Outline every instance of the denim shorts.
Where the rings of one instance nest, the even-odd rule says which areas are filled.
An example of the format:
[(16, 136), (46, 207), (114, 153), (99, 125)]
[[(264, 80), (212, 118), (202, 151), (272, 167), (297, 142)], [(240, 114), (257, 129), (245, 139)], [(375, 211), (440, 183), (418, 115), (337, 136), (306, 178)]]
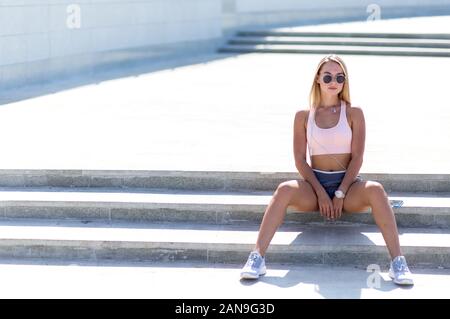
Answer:
[[(325, 190), (331, 199), (335, 196), (334, 194), (336, 190), (337, 190), (341, 183), (344, 178), (346, 171), (338, 171), (330, 172), (314, 169), (313, 170), (313, 171), (318, 180)], [(360, 176), (358, 175), (355, 181), (360, 181), (362, 180)]]

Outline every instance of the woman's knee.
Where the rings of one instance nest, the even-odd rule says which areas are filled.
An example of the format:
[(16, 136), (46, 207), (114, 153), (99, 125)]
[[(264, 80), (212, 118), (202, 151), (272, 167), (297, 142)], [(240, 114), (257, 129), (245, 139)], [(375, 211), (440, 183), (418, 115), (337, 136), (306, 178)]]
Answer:
[(274, 197), (279, 200), (281, 200), (287, 203), (291, 202), (292, 199), (296, 192), (298, 192), (299, 188), (298, 181), (294, 180), (290, 180), (292, 181), (286, 181), (279, 184), (275, 192)]
[(367, 183), (366, 187), (369, 199), (370, 200), (375, 200), (381, 198), (387, 197), (387, 195), (383, 186), (381, 183), (375, 181), (371, 181)]
[(287, 182), (280, 183), (274, 195), (274, 199), (282, 202), (291, 207), (300, 211), (309, 211), (317, 209), (317, 200), (311, 186), (303, 181), (296, 180), (286, 181)]
[(274, 194), (274, 197), (282, 199), (289, 201), (296, 189), (296, 187), (294, 183), (296, 181), (286, 181), (279, 184)]

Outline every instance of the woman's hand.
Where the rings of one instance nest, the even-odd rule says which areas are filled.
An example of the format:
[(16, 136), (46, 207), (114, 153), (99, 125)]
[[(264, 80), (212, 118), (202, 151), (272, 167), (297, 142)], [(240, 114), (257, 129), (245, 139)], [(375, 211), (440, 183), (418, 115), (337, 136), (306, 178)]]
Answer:
[(345, 199), (341, 198), (334, 197), (333, 200), (334, 219), (339, 219), (342, 215), (343, 206), (344, 200)]
[(328, 195), (325, 190), (323, 190), (317, 194), (318, 198), (318, 204), (320, 212), (321, 215), (328, 220), (332, 218), (332, 215), (334, 215), (333, 210), (333, 203)]

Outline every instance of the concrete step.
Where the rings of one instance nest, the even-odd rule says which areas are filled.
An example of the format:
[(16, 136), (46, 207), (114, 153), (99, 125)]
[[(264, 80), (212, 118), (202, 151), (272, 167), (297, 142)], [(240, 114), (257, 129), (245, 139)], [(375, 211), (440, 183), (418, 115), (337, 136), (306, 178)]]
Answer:
[[(255, 172), (211, 171), (157, 171), (135, 170), (23, 170), (5, 169), (0, 171), (0, 187), (83, 187), (96, 188), (100, 187), (129, 188), (139, 188), (185, 190), (205, 190), (238, 191), (244, 190), (269, 191), (273, 192), (282, 181), (302, 178), (297, 172)], [(381, 182), (388, 192), (450, 192), (450, 174), (385, 174), (361, 173), (363, 180), (372, 180)]]
[(237, 32), (236, 37), (230, 40), (228, 44), (220, 48), (218, 51), (224, 53), (302, 53), (322, 54), (327, 53), (363, 55), (406, 56), (419, 56), (450, 57), (450, 34), (424, 34), (387, 33), (315, 32), (293, 32), (271, 31), (256, 31), (249, 30)]
[(366, 32), (309, 32), (305, 31), (301, 32), (289, 31), (275, 31), (253, 30), (241, 30), (236, 33), (236, 36), (240, 36), (242, 37), (247, 36), (270, 37), (268, 36), (277, 37), (309, 37), (316, 38), (314, 37), (333, 38), (362, 38), (395, 39), (421, 39), (444, 40), (450, 40), (450, 33), (388, 33)]
[[(12, 220), (0, 222), (0, 258), (30, 259), (39, 258), (98, 261), (104, 260), (123, 261), (196, 261), (210, 263), (244, 263), (256, 240), (258, 229), (256, 225), (247, 227), (239, 226), (195, 225), (168, 223), (139, 225), (126, 223), (91, 223), (51, 221), (43, 222), (38, 220), (25, 222)], [(267, 253), (267, 262), (282, 263), (336, 265), (351, 265), (365, 267), (370, 264), (380, 264), (384, 269), (390, 260), (381, 234), (376, 227), (356, 225), (311, 225), (309, 226), (282, 226), (275, 235)], [(400, 229), (400, 240), (404, 254), (407, 256), (410, 266), (450, 268), (450, 229)]]
[[(31, 218), (48, 219), (77, 220), (86, 222), (99, 220), (111, 223), (121, 221), (150, 222), (174, 222), (207, 223), (222, 225), (259, 224), (274, 192), (216, 192), (157, 190), (140, 189), (126, 190), (113, 189), (65, 188), (1, 188), (0, 193), (0, 214), (3, 219)], [(398, 225), (402, 227), (450, 227), (450, 193), (425, 193), (421, 194), (405, 193), (389, 193), (389, 198), (394, 208)], [(298, 225), (323, 222), (323, 219), (318, 212), (297, 212), (289, 207), (285, 223)], [(369, 211), (364, 213), (346, 213), (337, 223), (375, 224)]]
[(259, 45), (226, 45), (218, 49), (218, 52), (223, 53), (281, 53), (304, 54), (324, 54), (333, 53), (343, 55), (371, 55), (394, 56), (412, 56), (435, 57), (450, 57), (450, 49), (446, 48), (421, 48), (399, 47), (385, 47), (351, 46), (319, 45), (293, 45), (261, 44)]
[(450, 48), (450, 39), (443, 40), (427, 39), (416, 39), (413, 41), (409, 39), (401, 39), (383, 38), (379, 39), (375, 38), (364, 38), (330, 37), (286, 37), (288, 36), (281, 37), (267, 36), (269, 37), (246, 36), (244, 37), (235, 37), (228, 41), (228, 44), (235, 45), (259, 45), (263, 44), (292, 45), (321, 45), (344, 46), (359, 46), (382, 47), (403, 47), (426, 48)]

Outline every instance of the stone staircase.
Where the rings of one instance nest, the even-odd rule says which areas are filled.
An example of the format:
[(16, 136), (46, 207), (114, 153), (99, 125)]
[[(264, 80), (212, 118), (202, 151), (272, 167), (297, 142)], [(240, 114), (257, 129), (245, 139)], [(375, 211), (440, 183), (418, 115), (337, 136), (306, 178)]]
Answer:
[[(1, 170), (0, 175), (0, 257), (6, 259), (52, 259), (62, 261), (191, 261), (207, 263), (224, 263), (243, 264), (255, 242), (260, 221), (274, 191), (280, 182), (300, 177), (294, 173), (222, 172), (152, 171), (15, 170)], [(375, 263), (386, 267), (390, 259), (383, 239), (369, 212), (345, 215), (336, 223), (324, 222), (317, 212), (300, 213), (289, 210), (284, 223), (275, 236), (267, 254), (268, 261), (282, 263), (366, 266)], [(450, 175), (426, 175), (362, 174), (362, 178), (380, 181), (385, 187), (393, 204), (404, 202), (400, 207), (394, 208), (399, 228), (402, 247), (410, 265), (429, 268), (450, 267)]]
[(238, 32), (223, 46), (217, 50), (222, 53), (294, 53), (325, 54), (332, 53), (339, 54), (389, 56), (416, 56), (439, 57), (450, 57), (450, 34), (438, 33), (382, 33), (324, 32), (264, 31), (252, 30)]

